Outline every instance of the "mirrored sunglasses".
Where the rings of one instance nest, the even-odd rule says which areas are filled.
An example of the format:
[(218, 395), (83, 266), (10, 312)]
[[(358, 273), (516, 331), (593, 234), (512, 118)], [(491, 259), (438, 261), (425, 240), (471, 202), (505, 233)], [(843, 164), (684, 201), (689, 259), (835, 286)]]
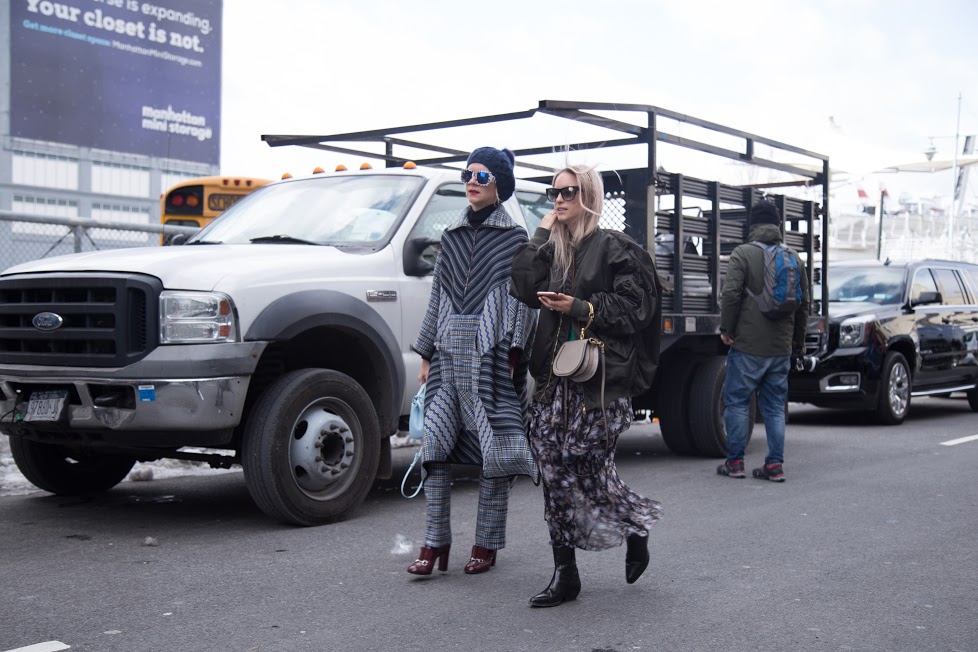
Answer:
[(566, 201), (573, 201), (580, 190), (580, 187), (576, 186), (568, 186), (560, 188), (551, 187), (546, 189), (546, 196), (550, 202), (555, 202), (559, 194), (559, 196)]
[(486, 186), (493, 182), (495, 178), (489, 171), (474, 171), (466, 169), (461, 171), (461, 179), (463, 183), (467, 183), (474, 178), (477, 185), (482, 186)]

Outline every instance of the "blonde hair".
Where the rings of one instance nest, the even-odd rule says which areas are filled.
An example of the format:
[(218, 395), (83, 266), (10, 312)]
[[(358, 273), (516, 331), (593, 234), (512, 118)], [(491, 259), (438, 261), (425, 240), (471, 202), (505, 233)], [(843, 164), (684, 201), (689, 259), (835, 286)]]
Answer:
[(575, 185), (580, 186), (579, 197), (585, 213), (571, 226), (556, 220), (552, 226), (549, 241), (554, 247), (554, 270), (562, 279), (562, 285), (566, 284), (572, 263), (575, 249), (597, 228), (603, 207), (604, 189), (602, 176), (594, 167), (581, 165), (569, 165), (555, 173), (552, 184), (556, 182), (557, 177), (564, 173), (572, 174), (576, 180)]

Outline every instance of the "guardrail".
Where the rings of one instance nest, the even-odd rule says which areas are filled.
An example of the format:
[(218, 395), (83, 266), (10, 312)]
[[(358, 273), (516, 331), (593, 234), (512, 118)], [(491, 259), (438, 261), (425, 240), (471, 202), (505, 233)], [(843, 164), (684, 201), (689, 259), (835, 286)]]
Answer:
[(160, 245), (159, 234), (195, 234), (199, 229), (192, 227), (101, 220), (85, 217), (61, 217), (33, 215), (0, 210), (0, 270), (36, 259), (81, 252)]

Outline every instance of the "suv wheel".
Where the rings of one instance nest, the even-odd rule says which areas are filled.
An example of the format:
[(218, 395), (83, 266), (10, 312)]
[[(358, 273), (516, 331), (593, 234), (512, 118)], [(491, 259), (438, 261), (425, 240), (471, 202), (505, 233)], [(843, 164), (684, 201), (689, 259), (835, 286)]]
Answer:
[(300, 525), (316, 525), (339, 519), (362, 502), (372, 486), (377, 472), (380, 454), (380, 428), (374, 407), (368, 395), (358, 383), (347, 375), (332, 370), (307, 369), (290, 372), (279, 378), (266, 389), (248, 418), (243, 437), (242, 464), (248, 489), (258, 507), (273, 518)]
[(968, 391), (967, 396), (969, 404), (972, 410), (978, 412), (978, 385), (976, 387)]
[(43, 443), (12, 436), (10, 442), (11, 453), (18, 468), (28, 481), (41, 489), (59, 495), (83, 495), (102, 492), (112, 488), (125, 478), (135, 463), (134, 458), (93, 452), (85, 449), (75, 449), (55, 444)]
[(908, 365), (904, 356), (896, 351), (891, 351), (886, 356), (883, 364), (876, 416), (879, 422), (885, 425), (897, 425), (903, 422), (909, 411), (910, 401), (910, 382), (911, 378)]

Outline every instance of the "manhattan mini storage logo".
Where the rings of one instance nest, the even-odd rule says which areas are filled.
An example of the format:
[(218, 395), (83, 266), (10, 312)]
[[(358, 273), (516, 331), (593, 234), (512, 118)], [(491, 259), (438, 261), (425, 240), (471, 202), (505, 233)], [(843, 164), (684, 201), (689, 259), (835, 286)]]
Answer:
[(143, 129), (170, 133), (170, 134), (191, 136), (201, 141), (208, 140), (213, 137), (213, 130), (207, 126), (205, 116), (192, 114), (187, 111), (175, 111), (171, 105), (164, 109), (159, 109), (143, 105), (141, 113)]

